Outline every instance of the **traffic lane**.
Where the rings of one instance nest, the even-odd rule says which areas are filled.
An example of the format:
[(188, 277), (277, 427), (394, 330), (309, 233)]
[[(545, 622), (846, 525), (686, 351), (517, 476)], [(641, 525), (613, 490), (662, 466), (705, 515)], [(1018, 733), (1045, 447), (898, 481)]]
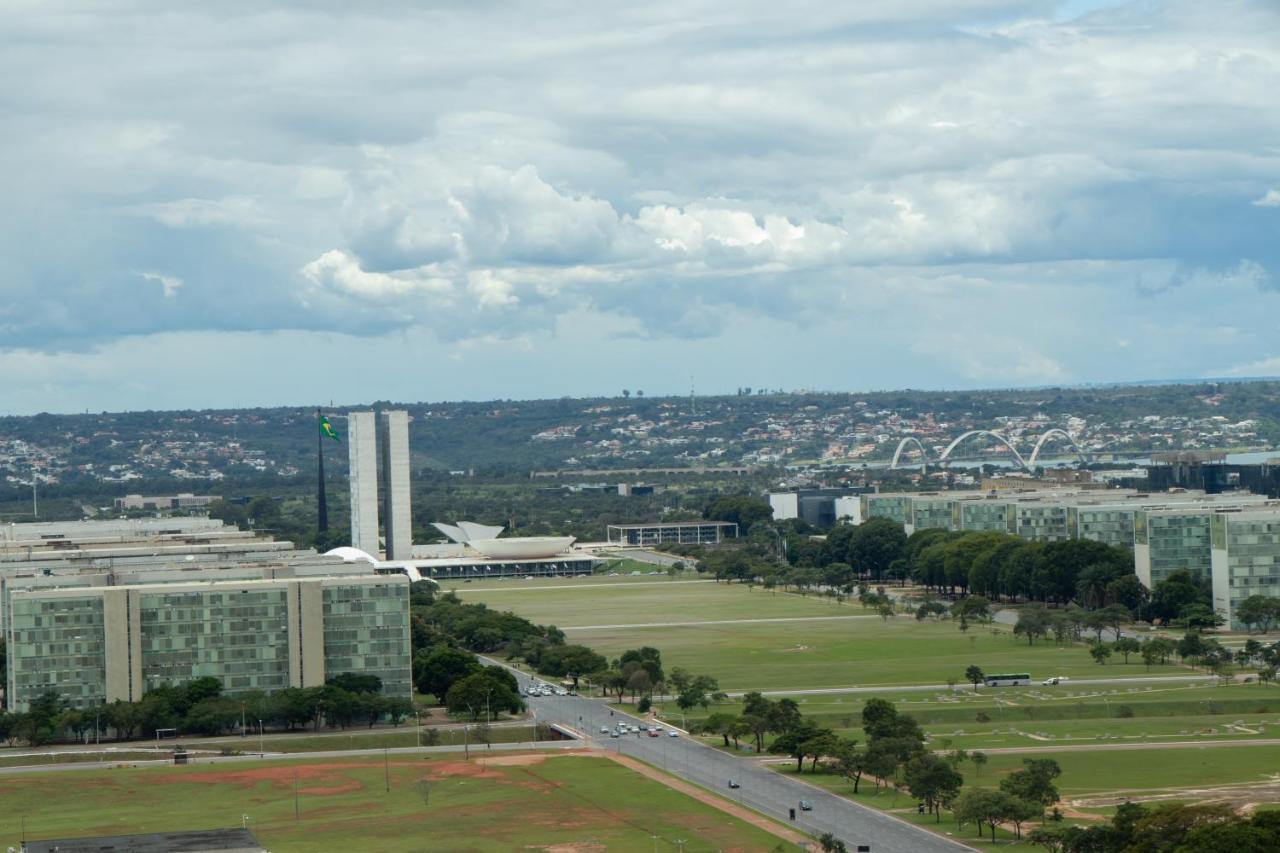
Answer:
[[(540, 721), (556, 722), (574, 729), (599, 746), (640, 759), (732, 799), (736, 799), (770, 816), (817, 836), (830, 832), (852, 846), (867, 844), (877, 853), (931, 853), (970, 848), (826, 791), (727, 754), (685, 736), (649, 738), (644, 732), (615, 738), (600, 734), (600, 727), (614, 728), (619, 721), (639, 726), (647, 721), (621, 711), (612, 711), (596, 700), (567, 696), (528, 697), (529, 704)], [(800, 811), (800, 799), (812, 803), (813, 811)], [(742, 783), (739, 789), (727, 789), (730, 777)], [(521, 686), (527, 686), (533, 679), (523, 675)], [(796, 820), (790, 820), (791, 808), (796, 808)]]

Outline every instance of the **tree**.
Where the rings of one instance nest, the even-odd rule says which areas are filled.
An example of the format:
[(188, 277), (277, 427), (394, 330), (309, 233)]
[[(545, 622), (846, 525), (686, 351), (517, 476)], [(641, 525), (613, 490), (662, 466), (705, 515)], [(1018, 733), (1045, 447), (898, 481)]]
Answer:
[(326, 684), (340, 688), (354, 694), (381, 693), (382, 689), (382, 679), (375, 675), (346, 672), (326, 679)]
[(634, 700), (637, 695), (642, 696), (647, 696), (652, 692), (653, 682), (647, 670), (637, 667), (630, 675), (627, 680), (627, 688)]
[(468, 676), (454, 683), (446, 693), (445, 704), (451, 714), (459, 715), (466, 714), (475, 722), (487, 709), (492, 717), (496, 718), (496, 713), (503, 711), (517, 713), (523, 710), (524, 706), (517, 693), (508, 682), (499, 678), (493, 673), (486, 670)]
[(828, 832), (819, 837), (818, 841), (822, 851), (825, 853), (847, 853), (847, 848), (843, 841)]
[(979, 751), (975, 751), (970, 753), (969, 757), (975, 766), (975, 775), (980, 775), (982, 767), (986, 765), (989, 759), (986, 753)]
[(992, 619), (989, 607), (990, 603), (986, 597), (971, 595), (960, 599), (952, 606), (951, 611), (952, 618), (959, 621), (960, 630), (964, 631), (968, 629), (969, 622), (987, 623)]
[(719, 689), (718, 682), (715, 678), (708, 676), (695, 676), (685, 689), (678, 694), (676, 701), (681, 710), (686, 712), (697, 706), (705, 708), (713, 701), (722, 701), (726, 695)]
[(1139, 641), (1133, 637), (1122, 637), (1113, 643), (1111, 648), (1115, 651), (1123, 655), (1125, 664), (1128, 664), (1130, 655), (1140, 652), (1142, 647)]
[(773, 508), (768, 502), (748, 495), (727, 495), (714, 498), (704, 510), (703, 517), (707, 519), (725, 521), (737, 524), (740, 532), (745, 533), (755, 524), (772, 520)]
[(810, 741), (825, 735), (833, 735), (829, 729), (822, 729), (810, 722), (805, 721), (779, 735), (769, 747), (769, 752), (784, 755), (789, 755), (797, 760), (797, 772), (801, 772), (803, 768), (803, 761), (810, 753), (808, 749)]
[(1036, 639), (1043, 637), (1048, 633), (1050, 622), (1047, 609), (1042, 605), (1034, 605), (1023, 608), (1020, 612), (1013, 631), (1016, 636), (1026, 636), (1029, 645), (1033, 645)]
[(1188, 606), (1198, 603), (1211, 607), (1212, 601), (1211, 593), (1202, 582), (1192, 576), (1190, 572), (1183, 568), (1175, 571), (1154, 586), (1149, 607), (1152, 617), (1161, 619), (1167, 623), (1179, 617)]
[(1059, 799), (1059, 794), (1053, 781), (1061, 775), (1061, 768), (1054, 759), (1023, 759), (1024, 768), (1008, 775), (1000, 781), (1000, 789), (1018, 799), (1036, 804), (1040, 813)]
[(549, 647), (540, 656), (536, 667), (538, 672), (553, 677), (570, 677), (573, 681), (574, 691), (578, 689), (580, 678), (585, 675), (606, 669), (607, 661), (604, 657), (588, 647), (578, 644), (566, 644)]
[(1144, 663), (1149, 668), (1154, 663), (1165, 664), (1176, 648), (1172, 642), (1163, 638), (1148, 638), (1142, 642), (1140, 653)]
[(1115, 579), (1108, 584), (1106, 590), (1106, 598), (1113, 603), (1126, 607), (1134, 616), (1141, 618), (1143, 611), (1147, 606), (1151, 596), (1146, 586), (1137, 578), (1136, 574), (1129, 573)]
[(964, 790), (957, 798), (952, 809), (957, 822), (964, 824), (972, 823), (977, 826), (979, 836), (982, 835), (984, 823), (990, 827), (992, 841), (995, 842), (995, 833), (997, 826), (1009, 816), (1010, 812), (1018, 809), (1015, 798), (1003, 791), (985, 788)]
[(857, 792), (861, 777), (866, 770), (866, 752), (857, 749), (857, 743), (854, 739), (840, 738), (835, 751), (837, 772), (844, 778), (853, 783), (855, 796)]
[(1090, 647), (1090, 654), (1096, 664), (1105, 664), (1112, 654), (1112, 649), (1108, 646), (1100, 642), (1093, 642)]
[(871, 518), (854, 528), (854, 533), (849, 542), (849, 562), (857, 571), (868, 574), (873, 580), (879, 580), (885, 576), (891, 564), (905, 554), (906, 536), (901, 524), (885, 518)]
[(1052, 826), (1042, 826), (1033, 830), (1027, 837), (1030, 842), (1043, 847), (1051, 853), (1060, 853), (1065, 850), (1076, 827)]
[(914, 757), (907, 762), (904, 769), (904, 780), (907, 788), (913, 797), (924, 800), (928, 811), (935, 814), (940, 822), (939, 803), (952, 799), (959, 791), (963, 783), (963, 778), (949, 762), (931, 753), (923, 753)]
[(716, 712), (707, 717), (700, 727), (704, 733), (722, 735), (723, 745), (727, 748), (730, 744), (730, 738), (736, 726), (741, 722), (741, 718), (737, 715), (725, 712)]
[(456, 682), (479, 671), (480, 663), (474, 655), (461, 649), (442, 644), (433, 646), (430, 650), (416, 654), (413, 661), (413, 672), (416, 688), (419, 693), (432, 695), (442, 702), (450, 687)]
[(985, 679), (985, 675), (981, 667), (975, 664), (968, 666), (965, 671), (965, 677), (967, 681), (973, 684), (976, 692)]
[(629, 676), (636, 666), (644, 669), (649, 675), (652, 685), (656, 686), (664, 683), (665, 677), (662, 666), (660, 651), (653, 647), (645, 646), (638, 649), (624, 651), (619, 660), (619, 667), (623, 673)]
[(1263, 632), (1269, 631), (1280, 617), (1280, 599), (1258, 594), (1246, 597), (1235, 608), (1236, 617), (1249, 631), (1257, 630)]
[(1219, 612), (1208, 605), (1197, 602), (1184, 608), (1176, 621), (1180, 622), (1189, 628), (1197, 630), (1213, 629), (1226, 624), (1226, 618)]

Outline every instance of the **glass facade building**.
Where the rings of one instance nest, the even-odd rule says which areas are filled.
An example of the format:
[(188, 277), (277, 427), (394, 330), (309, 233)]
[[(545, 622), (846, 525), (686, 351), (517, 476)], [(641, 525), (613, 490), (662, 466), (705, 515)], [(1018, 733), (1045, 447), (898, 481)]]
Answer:
[(1247, 493), (1208, 495), (1191, 491), (1150, 494), (1110, 489), (1104, 494), (1097, 491), (1031, 492), (998, 495), (979, 492), (938, 492), (868, 495), (862, 496), (863, 519), (882, 516), (902, 523), (908, 535), (920, 529), (1009, 533), (1043, 543), (1080, 538), (1128, 548), (1133, 552), (1135, 575), (1150, 589), (1179, 569), (1212, 581), (1214, 606), (1239, 628), (1233, 616), (1239, 601), (1256, 594), (1280, 597), (1280, 502)]
[(409, 613), (402, 585), (330, 586), (323, 589), (324, 641), (325, 673), (336, 674), (348, 672), (379, 676), (387, 695), (412, 696), (411, 655), (409, 644)]
[(326, 677), (348, 672), (377, 675), (383, 682), (383, 694), (410, 698), (412, 689), (409, 620), (409, 579), (403, 574), (346, 576), (103, 587), (14, 589), (10, 595), (8, 695), (11, 707), (22, 712), (43, 690), (54, 689), (75, 708), (117, 700), (138, 701), (147, 690), (208, 675), (222, 681), (224, 695), (324, 685)]
[(286, 587), (263, 589), (231, 589), (153, 592), (139, 595), (143, 690), (210, 675), (223, 681), (227, 694), (257, 689), (271, 691), (289, 687), (288, 601)]
[(101, 599), (89, 597), (57, 600), (19, 599), (13, 603), (8, 634), (9, 676), (7, 688), (10, 696), (32, 699), (51, 689), (77, 707), (88, 707), (106, 693), (104, 604)]
[(1240, 601), (1253, 595), (1280, 596), (1280, 514), (1266, 513), (1220, 513), (1213, 516), (1211, 526), (1213, 596), (1215, 609), (1227, 615), (1234, 630), (1246, 628), (1234, 616)]

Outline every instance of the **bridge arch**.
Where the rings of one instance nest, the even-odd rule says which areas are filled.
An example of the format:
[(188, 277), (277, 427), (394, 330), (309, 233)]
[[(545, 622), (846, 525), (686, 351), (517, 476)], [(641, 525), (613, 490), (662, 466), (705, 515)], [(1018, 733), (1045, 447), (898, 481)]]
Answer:
[(1028, 460), (1028, 465), (1034, 468), (1038, 457), (1044, 445), (1055, 436), (1064, 437), (1083, 463), (1088, 461), (1086, 455), (1076, 443), (1071, 435), (1062, 428), (1050, 428), (1039, 437)]
[(1021, 468), (1028, 469), (1029, 467), (1026, 461), (1008, 439), (1000, 433), (989, 430), (980, 429), (965, 432), (952, 441), (942, 452), (938, 461), (946, 461), (956, 447), (973, 436), (983, 435), (993, 438), (1008, 448)]
[(896, 449), (889, 467), (892, 470), (898, 468), (901, 455), (908, 444), (914, 444), (919, 450), (921, 454), (921, 463), (922, 467), (927, 468), (928, 464), (928, 451), (924, 445), (915, 437), (909, 436), (900, 441)]

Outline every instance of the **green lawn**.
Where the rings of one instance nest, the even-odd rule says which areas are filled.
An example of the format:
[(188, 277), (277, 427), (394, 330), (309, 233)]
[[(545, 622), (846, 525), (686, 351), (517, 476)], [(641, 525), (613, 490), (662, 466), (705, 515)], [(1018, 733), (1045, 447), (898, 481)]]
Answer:
[[(1045, 747), (1060, 743), (1086, 743), (1130, 740), (1151, 742), (1208, 739), (1222, 740), (1280, 738), (1280, 689), (1273, 686), (1194, 683), (1151, 687), (1117, 686), (1070, 689), (1012, 688), (982, 691), (883, 693), (902, 711), (916, 718), (933, 738), (935, 748)], [(860, 716), (867, 694), (824, 694), (793, 696), (805, 717), (844, 736), (862, 740)], [(737, 713), (741, 701), (731, 700), (688, 715), (691, 726), (713, 712)], [(666, 707), (664, 713), (679, 713)]]
[[(513, 611), (539, 624), (555, 625), (563, 629), (579, 626), (668, 623), (672, 622), (849, 615), (876, 617), (856, 603), (842, 606), (829, 599), (809, 597), (712, 582), (676, 583), (664, 580), (637, 584), (631, 578), (597, 579), (560, 581), (512, 582), (475, 588), (461, 587), (457, 589), (463, 601), (484, 603), (495, 609)], [(574, 639), (588, 635), (584, 632), (572, 632)]]
[[(1260, 782), (1274, 776), (1280, 769), (1280, 746), (1224, 746), (1184, 749), (1151, 749), (1112, 751), (1037, 752), (1032, 755), (992, 754), (978, 779), (994, 777), (1021, 767), (1022, 757), (1051, 758), (1057, 760), (1063, 771), (1058, 786), (1064, 797), (1120, 790), (1136, 791), (1170, 787), (1206, 786), (1245, 782)], [(966, 778), (972, 773), (972, 767), (967, 765)]]
[(1037, 680), (1053, 675), (1096, 678), (1145, 675), (1147, 670), (1140, 663), (1095, 665), (1083, 646), (1042, 643), (1031, 646), (1006, 632), (975, 628), (964, 634), (950, 623), (921, 623), (908, 616), (888, 620), (870, 619), (832, 621), (753, 623), (652, 628), (603, 629), (571, 632), (571, 638), (610, 656), (645, 644), (660, 648), (667, 669), (677, 666), (718, 677), (721, 688), (732, 691), (796, 689), (941, 683), (954, 678), (962, 683), (966, 666), (976, 663), (988, 673), (1028, 671)]
[[(390, 761), (390, 789), (387, 793), (382, 759), (327, 762), (240, 762), (215, 765), (0, 776), (0, 846), (17, 845), (23, 817), (28, 839), (240, 826), (243, 814), (262, 844), (277, 853), (320, 850), (439, 851), (501, 851), (575, 845), (585, 849), (649, 851), (678, 849), (674, 839), (686, 839), (685, 851), (774, 850), (780, 839), (605, 759), (575, 756), (536, 757), (530, 766), (468, 764), (454, 757)], [(295, 772), (298, 815), (295, 820)]]
[[(1148, 671), (1135, 657), (1133, 663), (1093, 664), (1083, 645), (1027, 644), (1005, 629), (977, 627), (962, 633), (954, 623), (920, 622), (905, 615), (881, 621), (856, 604), (838, 604), (830, 599), (767, 591), (738, 584), (657, 582), (635, 584), (631, 579), (572, 579), (459, 585), (460, 597), (568, 630), (576, 626), (639, 625), (625, 628), (592, 627), (567, 631), (569, 638), (611, 656), (644, 645), (658, 646), (668, 669), (677, 666), (716, 676), (724, 690), (785, 689), (936, 683), (962, 678), (966, 666), (976, 663), (987, 672), (1029, 671), (1037, 680), (1052, 675), (1095, 678), (1143, 675)], [(712, 624), (724, 620), (788, 619), (845, 615), (859, 617), (853, 619)], [(708, 623), (672, 626), (672, 622)]]

